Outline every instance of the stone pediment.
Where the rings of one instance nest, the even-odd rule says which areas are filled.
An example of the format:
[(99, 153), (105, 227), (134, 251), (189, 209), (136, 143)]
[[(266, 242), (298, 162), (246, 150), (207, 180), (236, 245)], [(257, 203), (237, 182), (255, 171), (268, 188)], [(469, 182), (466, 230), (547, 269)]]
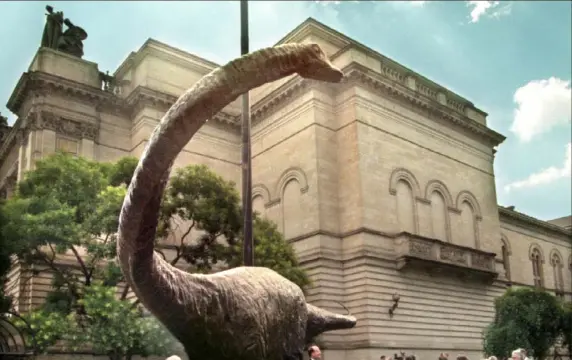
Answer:
[[(150, 105), (163, 109), (166, 112), (176, 101), (178, 97), (168, 94), (143, 86), (139, 86), (134, 90), (133, 90), (125, 100), (125, 105), (131, 109), (135, 109), (139, 106)], [(213, 119), (224, 124), (239, 125), (239, 114), (234, 114), (226, 109), (214, 115)]]
[(397, 257), (397, 270), (413, 269), (435, 274), (445, 274), (463, 277), (469, 279), (491, 282), (497, 278), (498, 274), (495, 269), (495, 260), (496, 254), (453, 244), (404, 232), (403, 232), (394, 237), (394, 244)]
[(366, 86), (375, 92), (379, 92), (384, 96), (389, 96), (399, 101), (403, 101), (408, 103), (424, 113), (429, 118), (439, 118), (466, 129), (488, 142), (491, 147), (496, 146), (503, 142), (507, 137), (489, 128), (485, 125), (471, 119), (461, 106), (456, 102), (440, 102), (435, 98), (430, 97), (422, 93), (419, 88), (415, 89), (407, 86), (402, 82), (396, 80), (397, 75), (393, 73), (390, 75), (376, 73), (358, 63), (353, 62), (343, 69), (345, 76), (345, 82)]
[[(333, 60), (355, 49), (354, 61), (361, 62), (360, 60), (369, 59), (373, 70), (402, 83), (415, 86), (423, 94), (445, 103), (450, 107), (463, 112), (472, 112), (470, 118), (479, 119), (483, 123), (487, 114), (474, 106), (471, 102), (419, 74), (371, 48), (312, 18), (308, 18), (278, 42), (277, 45), (293, 42), (303, 42), (312, 41), (326, 47), (326, 51), (332, 60)], [(411, 78), (417, 80), (412, 82)]]
[[(505, 136), (470, 118), (467, 113), (457, 102), (442, 104), (435, 98), (423, 94), (419, 88), (413, 89), (405, 85), (403, 81), (397, 81), (401, 76), (395, 72), (378, 73), (356, 62), (352, 61), (343, 68), (344, 76), (343, 83), (350, 87), (356, 85), (366, 87), (375, 92), (409, 104), (423, 113), (427, 118), (438, 118), (449, 122), (453, 125), (466, 129), (493, 147), (505, 141)], [(251, 115), (254, 123), (274, 112), (302, 91), (319, 83), (313, 80), (304, 79), (299, 76), (296, 76), (260, 100), (252, 106)], [(344, 88), (339, 85), (323, 85), (328, 87), (334, 94)]]
[(131, 69), (136, 68), (146, 56), (152, 56), (164, 59), (169, 62), (179, 64), (186, 68), (192, 69), (200, 73), (208, 73), (220, 65), (178, 48), (169, 45), (151, 38), (149, 38), (136, 52), (132, 52), (122, 63), (115, 72), (114, 76), (121, 78)]

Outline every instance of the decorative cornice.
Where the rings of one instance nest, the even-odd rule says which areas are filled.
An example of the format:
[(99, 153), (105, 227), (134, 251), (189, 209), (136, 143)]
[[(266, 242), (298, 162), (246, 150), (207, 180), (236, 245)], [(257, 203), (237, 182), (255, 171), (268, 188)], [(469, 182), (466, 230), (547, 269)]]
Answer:
[[(471, 119), (464, 114), (464, 105), (453, 99), (447, 100), (447, 105), (440, 104), (437, 99), (429, 96), (423, 92), (421, 87), (416, 91), (407, 87), (404, 82), (405, 76), (388, 66), (382, 67), (382, 73), (377, 73), (359, 64), (354, 62), (343, 69), (345, 75), (343, 82), (347, 84), (356, 84), (365, 85), (378, 92), (382, 92), (395, 98), (413, 105), (424, 112), (426, 116), (439, 118), (452, 123), (468, 130), (482, 139), (488, 142), (491, 147), (496, 146), (504, 141), (506, 137)], [(318, 85), (316, 81), (304, 79), (299, 76), (295, 76), (252, 106), (251, 113), (251, 118), (254, 123), (273, 113), (305, 89)], [(334, 85), (334, 94), (340, 88)], [(238, 116), (235, 121), (239, 122)]]
[(333, 60), (350, 49), (355, 49), (378, 61), (381, 66), (381, 72), (387, 77), (405, 84), (408, 83), (410, 78), (414, 78), (417, 91), (436, 100), (442, 95), (446, 96), (443, 102), (448, 106), (464, 114), (465, 106), (483, 116), (488, 116), (485, 112), (477, 108), (469, 101), (410, 69), (383, 55), (371, 48), (324, 24), (312, 18), (309, 18), (302, 23), (280, 40), (277, 44), (281, 44), (289, 42), (299, 42), (311, 35), (325, 40), (340, 49), (329, 57)]
[[(125, 100), (125, 105), (130, 109), (132, 115), (138, 111), (143, 107), (149, 105), (160, 109), (166, 111), (177, 101), (178, 97), (170, 94), (159, 91), (143, 86), (139, 86), (133, 90)], [(234, 115), (221, 111), (211, 119), (224, 124), (230, 124), (237, 127), (239, 124), (240, 115)]]
[(99, 130), (97, 124), (76, 121), (62, 117), (54, 113), (45, 111), (41, 111), (39, 114), (32, 112), (29, 114), (28, 119), (29, 124), (27, 126), (29, 130), (50, 130), (62, 135), (77, 139), (88, 139), (94, 141), (96, 140)]
[(8, 135), (0, 148), (0, 164), (4, 161), (10, 149), (18, 143), (25, 143), (27, 134), (31, 131), (42, 130), (50, 130), (62, 135), (68, 136), (77, 139), (88, 139), (94, 141), (96, 140), (99, 130), (96, 124), (69, 119), (48, 111), (30, 111), (25, 118), (19, 118)]
[(513, 220), (518, 222), (525, 223), (541, 231), (550, 231), (557, 234), (566, 236), (572, 244), (572, 231), (568, 229), (543, 221), (527, 215), (507, 208), (499, 205), (498, 209), (499, 213), (499, 217)]
[(128, 71), (137, 67), (146, 56), (153, 56), (181, 66), (184, 68), (193, 70), (201, 74), (205, 74), (220, 66), (213, 62), (178, 48), (151, 38), (148, 38), (145, 42), (136, 52), (131, 52), (114, 73), (117, 78), (123, 78)]
[(337, 47), (343, 47), (354, 41), (343, 34), (321, 23), (310, 17), (291, 31), (275, 44), (277, 45), (295, 42), (300, 42), (310, 35), (314, 35), (327, 41)]
[[(107, 110), (128, 117), (140, 107), (149, 104), (161, 108), (166, 111), (177, 100), (176, 96), (168, 94), (145, 87), (138, 87), (125, 99), (103, 90), (44, 72), (27, 72), (22, 75), (9, 100), (7, 106), (13, 113), (18, 114), (25, 99), (29, 96), (46, 95), (55, 93), (93, 103), (98, 110)], [(0, 164), (18, 139), (24, 137), (27, 132), (35, 129), (47, 129), (56, 131), (73, 137), (95, 139), (97, 135), (96, 128), (90, 125), (68, 119), (56, 119), (47, 113), (45, 120), (33, 113), (25, 115), (25, 120), (19, 117), (3, 138), (0, 147)], [(224, 124), (239, 125), (239, 116), (229, 114), (221, 111), (213, 119)], [(28, 127), (35, 125), (34, 129)]]
[(430, 117), (436, 117), (450, 122), (466, 129), (470, 131), (484, 140), (488, 141), (490, 146), (496, 146), (504, 141), (506, 137), (469, 118), (458, 109), (454, 109), (442, 104), (422, 93), (409, 88), (400, 80), (398, 75), (390, 71), (386, 74), (379, 74), (357, 63), (352, 63), (343, 69), (345, 75), (344, 79), (344, 83), (366, 85), (371, 89), (377, 92), (381, 92), (394, 98), (408, 103), (423, 111)]
[(10, 150), (17, 142), (21, 142), (24, 136), (24, 132), (20, 128), (22, 121), (18, 118), (8, 134), (6, 134), (0, 147), (0, 164), (3, 163)]
[(299, 76), (295, 76), (278, 88), (260, 100), (252, 106), (251, 113), (251, 120), (253, 124), (272, 114), (279, 109), (286, 103), (291, 100), (305, 89), (318, 83), (316, 81), (305, 79)]
[(100, 106), (108, 105), (113, 108), (123, 110), (123, 101), (115, 95), (98, 88), (80, 83), (58, 76), (42, 72), (35, 72), (28, 72), (23, 74), (9, 100), (7, 106), (13, 113), (19, 114), (20, 109), (23, 102), (30, 94), (39, 95), (46, 95), (56, 93), (94, 103)]

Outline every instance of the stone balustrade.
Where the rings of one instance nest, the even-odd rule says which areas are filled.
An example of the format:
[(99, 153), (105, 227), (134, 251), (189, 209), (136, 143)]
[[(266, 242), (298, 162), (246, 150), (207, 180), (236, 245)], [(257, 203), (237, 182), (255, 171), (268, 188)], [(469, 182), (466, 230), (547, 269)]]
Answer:
[(398, 270), (403, 270), (411, 268), (419, 268), (434, 272), (448, 272), (479, 279), (490, 281), (494, 280), (498, 275), (495, 269), (495, 260), (496, 254), (472, 248), (457, 245), (404, 232), (397, 235), (394, 240), (395, 250), (397, 257), (397, 266)]

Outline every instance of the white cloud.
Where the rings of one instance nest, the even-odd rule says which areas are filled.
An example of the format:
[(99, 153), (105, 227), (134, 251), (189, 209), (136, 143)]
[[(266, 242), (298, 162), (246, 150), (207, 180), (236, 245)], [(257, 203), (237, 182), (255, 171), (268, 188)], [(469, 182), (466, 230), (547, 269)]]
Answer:
[[(314, 0), (315, 3), (319, 3), (323, 5), (323, 6), (332, 5), (338, 5), (343, 1), (327, 0)], [(346, 0), (343, 2), (359, 3), (360, 1), (361, 0), (356, 0), (348, 1), (350, 0)]]
[(341, 1), (325, 0), (315, 0), (316, 3), (320, 3), (325, 6), (331, 4), (336, 5), (340, 4)]
[(532, 188), (541, 185), (546, 185), (561, 179), (571, 177), (572, 167), (572, 143), (568, 143), (566, 147), (565, 159), (563, 165), (559, 168), (553, 166), (532, 174), (525, 179), (508, 184), (503, 188), (507, 193), (514, 189)]
[(420, 0), (411, 0), (407, 1), (397, 0), (398, 1), (393, 1), (389, 2), (390, 4), (394, 6), (403, 8), (405, 6), (413, 7), (417, 7), (419, 8), (424, 6), (427, 2), (428, 1)]
[(510, 129), (521, 141), (526, 142), (530, 141), (534, 137), (548, 131), (557, 126), (566, 124), (571, 122), (572, 112), (572, 91), (570, 81), (566, 81), (553, 77), (546, 80), (536, 80), (530, 82), (516, 90), (514, 97), (514, 101), (517, 107), (514, 113), (514, 118)]
[(510, 15), (512, 11), (512, 7), (513, 3), (511, 0), (511, 2), (507, 2), (501, 6), (496, 8), (490, 15), (491, 18), (501, 18), (499, 17)]
[(501, 4), (501, 1), (467, 1), (467, 6), (472, 8), (470, 15), (470, 23), (477, 23), (483, 16), (487, 16), (493, 18), (497, 18), (511, 14), (512, 6), (512, 2), (504, 1)]

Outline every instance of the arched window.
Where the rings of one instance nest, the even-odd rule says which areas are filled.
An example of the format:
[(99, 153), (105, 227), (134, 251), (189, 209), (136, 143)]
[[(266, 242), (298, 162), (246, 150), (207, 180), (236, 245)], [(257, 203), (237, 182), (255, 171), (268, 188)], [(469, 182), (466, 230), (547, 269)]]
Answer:
[(532, 263), (533, 273), (534, 285), (537, 287), (543, 288), (544, 286), (542, 263), (542, 255), (538, 248), (535, 247), (531, 252), (530, 259)]
[(512, 280), (511, 279), (510, 266), (510, 261), (509, 254), (510, 256), (509, 250), (506, 243), (503, 242), (502, 245), (501, 249), (502, 253), (502, 257), (503, 267), (505, 271), (505, 276), (508, 281)]
[(563, 267), (563, 263), (561, 258), (557, 252), (554, 252), (551, 257), (551, 264), (553, 268), (555, 292), (558, 297), (563, 298), (564, 296), (564, 286), (563, 273), (562, 269)]

